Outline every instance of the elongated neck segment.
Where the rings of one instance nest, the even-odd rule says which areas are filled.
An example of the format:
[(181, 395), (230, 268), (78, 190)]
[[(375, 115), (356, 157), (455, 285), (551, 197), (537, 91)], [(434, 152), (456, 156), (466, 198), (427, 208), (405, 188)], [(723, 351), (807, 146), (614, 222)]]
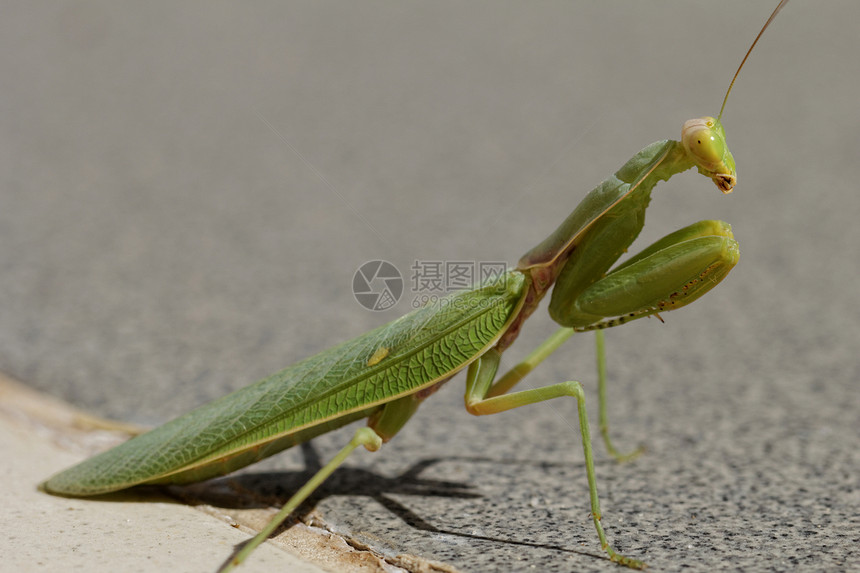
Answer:
[(520, 259), (517, 268), (532, 275), (536, 291), (541, 295), (552, 285), (559, 269), (591, 226), (611, 210), (640, 209), (644, 212), (650, 199), (650, 192), (659, 181), (663, 181), (694, 166), (694, 162), (690, 159), (681, 142), (672, 140), (664, 140), (653, 143), (641, 150), (613, 175), (605, 180), (588, 194), (576, 208), (554, 232)]
[[(555, 281), (571, 254), (587, 234), (588, 230), (606, 216), (611, 217), (621, 215), (629, 210), (641, 211), (639, 230), (644, 222), (644, 213), (650, 199), (650, 192), (658, 182), (693, 167), (694, 163), (688, 156), (681, 142), (669, 140), (652, 143), (632, 157), (622, 168), (591, 191), (555, 231), (520, 259), (516, 269), (529, 276), (529, 289), (520, 312), (498, 344), (500, 350), (507, 348), (516, 338), (525, 320), (532, 314)], [(620, 254), (621, 250), (613, 259), (605, 261), (608, 269)], [(629, 242), (636, 238), (637, 230)], [(627, 243), (620, 248), (626, 249)]]

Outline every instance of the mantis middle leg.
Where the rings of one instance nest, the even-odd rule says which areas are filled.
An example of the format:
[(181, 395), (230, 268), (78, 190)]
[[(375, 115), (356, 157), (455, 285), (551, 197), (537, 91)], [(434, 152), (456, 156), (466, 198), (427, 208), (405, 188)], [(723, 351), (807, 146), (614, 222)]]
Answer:
[[(568, 381), (543, 387), (489, 397), (492, 381), (498, 369), (501, 353), (492, 349), (470, 366), (467, 377), (466, 407), (469, 412), (475, 415), (488, 415), (564, 396), (574, 397), (577, 401), (579, 422), (586, 467), (592, 517), (602, 547), (613, 561), (632, 568), (640, 569), (645, 567), (644, 563), (616, 552), (609, 544), (601, 523), (601, 514), (597, 490), (590, 432), (585, 404), (585, 397), (582, 385), (576, 381)], [(517, 375), (520, 380), (523, 375)]]

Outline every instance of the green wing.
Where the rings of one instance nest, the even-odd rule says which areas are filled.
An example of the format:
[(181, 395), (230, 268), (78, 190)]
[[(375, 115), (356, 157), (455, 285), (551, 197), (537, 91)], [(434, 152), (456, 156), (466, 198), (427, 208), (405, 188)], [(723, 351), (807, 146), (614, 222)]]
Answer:
[(178, 418), (50, 478), (42, 486), (47, 492), (72, 496), (86, 496), (110, 492), (145, 483), (186, 483), (225, 474), (357, 419), (368, 416), (382, 404), (430, 386), (463, 368), (497, 341), (520, 306), (525, 291), (523, 274), (512, 270), (494, 282), (440, 299), (437, 303), (412, 312), (388, 324), (318, 354)]

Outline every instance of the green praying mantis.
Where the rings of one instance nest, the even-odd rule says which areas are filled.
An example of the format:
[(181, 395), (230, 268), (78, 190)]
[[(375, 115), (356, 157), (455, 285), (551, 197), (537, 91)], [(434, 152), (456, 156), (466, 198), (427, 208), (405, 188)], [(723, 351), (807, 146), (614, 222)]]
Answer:
[[(210, 403), (51, 477), (39, 487), (51, 494), (80, 497), (99, 495), (144, 484), (184, 484), (223, 475), (364, 417), (368, 424), (356, 430), (350, 442), (300, 489), (253, 539), (223, 566), (226, 572), (242, 562), (360, 446), (374, 452), (396, 435), (424, 400), (461, 370), (466, 370), (465, 408), (474, 415), (488, 415), (561, 397), (573, 397), (577, 403), (592, 518), (602, 547), (612, 561), (635, 569), (646, 566), (642, 561), (619, 554), (609, 544), (602, 526), (591, 441), (582, 384), (572, 380), (511, 393), (517, 383), (576, 332), (595, 331), (597, 344), (600, 423), (606, 448), (617, 459), (629, 458), (613, 449), (606, 430), (605, 367), (603, 329), (674, 310), (695, 302), (725, 278), (738, 261), (739, 250), (728, 223), (704, 220), (669, 234), (616, 267), (611, 268), (640, 233), (654, 185), (691, 168), (710, 178), (723, 193), (730, 193), (736, 182), (735, 164), (720, 120), (732, 86), (755, 44), (787, 0), (782, 0), (760, 31), (731, 81), (719, 115), (688, 120), (682, 127), (681, 141), (663, 140), (645, 147), (590, 193), (552, 234), (522, 257), (516, 267), (472, 289), (455, 293), (369, 332), (302, 361), (256, 383)], [(515, 341), (523, 324), (550, 291), (549, 314), (561, 327), (509, 372), (497, 378), (501, 355)]]

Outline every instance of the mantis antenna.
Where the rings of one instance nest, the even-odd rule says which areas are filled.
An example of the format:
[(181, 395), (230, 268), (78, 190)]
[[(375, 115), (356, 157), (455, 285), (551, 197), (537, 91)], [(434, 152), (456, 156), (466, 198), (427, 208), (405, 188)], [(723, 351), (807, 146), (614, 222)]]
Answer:
[(725, 107), (727, 99), (740, 72), (756, 44), (764, 32), (769, 26), (781, 9), (787, 4), (789, 0), (781, 0), (768, 19), (765, 23), (748, 50), (730, 83), (722, 104), (717, 120), (719, 121), (721, 117)]

